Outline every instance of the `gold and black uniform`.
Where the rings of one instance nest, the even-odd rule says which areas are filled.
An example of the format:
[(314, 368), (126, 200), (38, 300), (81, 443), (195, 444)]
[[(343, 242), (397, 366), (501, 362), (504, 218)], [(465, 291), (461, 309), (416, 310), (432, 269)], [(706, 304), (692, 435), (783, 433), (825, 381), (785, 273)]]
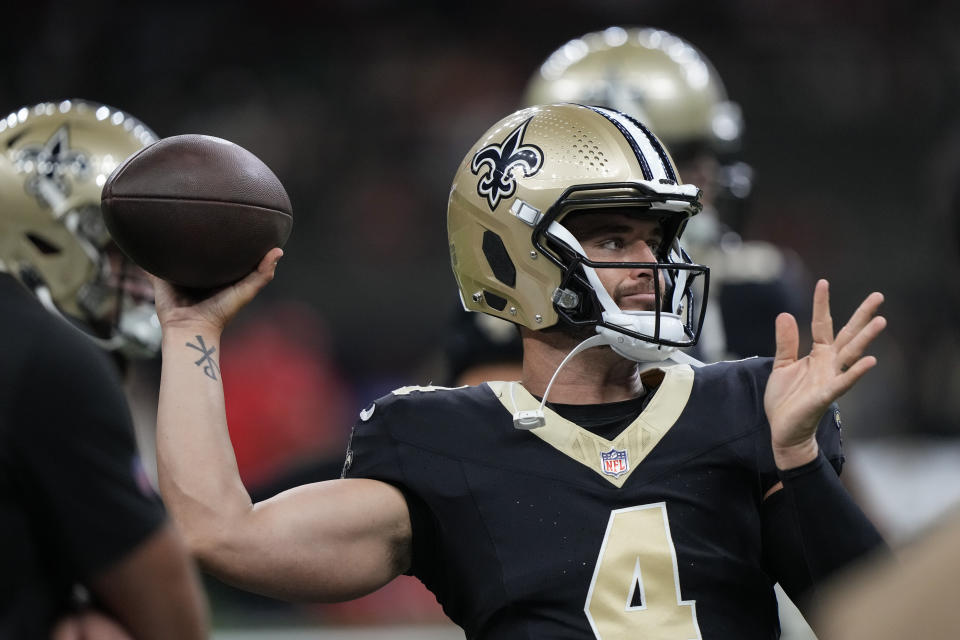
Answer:
[[(500, 640), (601, 638), (748, 640), (780, 636), (774, 585), (778, 580), (795, 593), (883, 542), (859, 511), (817, 514), (801, 491), (791, 494), (791, 483), (815, 476), (848, 501), (836, 478), (842, 462), (838, 412), (832, 406), (820, 423), (818, 438), (822, 456), (794, 473), (800, 480), (778, 474), (772, 455), (770, 430), (763, 407), (763, 395), (772, 360), (755, 358), (694, 368), (682, 364), (648, 372), (644, 384), (654, 388), (624, 421), (622, 411), (630, 403), (546, 410), (546, 425), (528, 432), (514, 428), (511, 414), (540, 404), (518, 383), (490, 383), (465, 388), (405, 388), (377, 401), (362, 413), (351, 440), (343, 476), (373, 478), (398, 486), (406, 496), (413, 526), (413, 573), (434, 593), (452, 620), (464, 628), (467, 637)], [(612, 418), (606, 426), (589, 419), (589, 413)], [(787, 489), (763, 498), (782, 479)], [(784, 526), (798, 518), (805, 526)]]

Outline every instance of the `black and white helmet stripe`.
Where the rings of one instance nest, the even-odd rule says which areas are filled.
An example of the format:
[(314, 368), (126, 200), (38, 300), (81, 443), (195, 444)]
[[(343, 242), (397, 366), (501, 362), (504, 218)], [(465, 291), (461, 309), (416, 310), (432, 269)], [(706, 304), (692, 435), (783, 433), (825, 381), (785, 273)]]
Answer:
[(658, 139), (644, 126), (633, 118), (615, 110), (601, 107), (589, 106), (588, 108), (602, 115), (614, 124), (624, 136), (635, 153), (645, 179), (649, 181), (659, 182), (663, 179), (676, 184), (678, 179), (673, 166), (666, 151)]

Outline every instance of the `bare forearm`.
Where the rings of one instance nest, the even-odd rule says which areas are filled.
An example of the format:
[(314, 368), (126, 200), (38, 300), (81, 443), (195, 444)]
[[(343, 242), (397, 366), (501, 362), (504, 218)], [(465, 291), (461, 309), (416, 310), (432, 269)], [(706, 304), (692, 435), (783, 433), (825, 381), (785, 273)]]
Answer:
[(220, 333), (233, 316), (271, 280), (281, 251), (274, 248), (264, 257), (256, 271), (236, 283), (200, 300), (154, 277), (158, 316), (164, 329), (163, 362), (158, 419), (158, 454), (161, 491), (170, 511), (204, 568), (232, 583), (253, 591), (282, 597), (339, 600), (376, 590), (409, 566), (412, 529), (405, 498), (397, 488), (372, 480), (347, 480), (313, 484), (287, 491), (254, 507), (241, 482), (227, 428), (220, 370)]
[(166, 327), (164, 332), (163, 359), (158, 416), (157, 446), (160, 488), (167, 506), (193, 547), (204, 544), (206, 538), (231, 519), (251, 510), (250, 499), (240, 479), (227, 427), (220, 369), (220, 341), (218, 332), (199, 327)]

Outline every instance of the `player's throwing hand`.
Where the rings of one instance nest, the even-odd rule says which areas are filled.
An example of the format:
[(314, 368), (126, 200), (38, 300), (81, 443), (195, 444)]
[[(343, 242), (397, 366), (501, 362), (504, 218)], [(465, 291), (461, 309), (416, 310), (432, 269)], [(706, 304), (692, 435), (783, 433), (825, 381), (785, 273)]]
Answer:
[(206, 298), (199, 299), (189, 296), (185, 290), (176, 287), (161, 279), (150, 275), (155, 291), (156, 307), (159, 320), (165, 329), (173, 326), (192, 327), (205, 327), (219, 334), (240, 309), (251, 301), (274, 277), (276, 266), (283, 254), (282, 249), (274, 248), (265, 255), (256, 269), (241, 280), (218, 291)]

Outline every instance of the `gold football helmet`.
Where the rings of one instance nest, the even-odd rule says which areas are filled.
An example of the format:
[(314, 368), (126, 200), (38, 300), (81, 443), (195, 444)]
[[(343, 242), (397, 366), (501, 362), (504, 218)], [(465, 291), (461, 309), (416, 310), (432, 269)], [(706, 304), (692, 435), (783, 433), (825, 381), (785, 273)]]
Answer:
[(81, 100), (66, 100), (23, 107), (0, 120), (0, 269), (13, 275), (29, 288), (49, 310), (81, 323), (83, 329), (104, 347), (131, 355), (146, 355), (158, 351), (160, 335), (150, 286), (140, 271), (122, 256), (110, 239), (100, 212), (101, 189), (112, 170), (130, 155), (158, 138), (147, 126), (120, 110)]
[(705, 143), (715, 151), (729, 151), (738, 144), (743, 129), (740, 107), (729, 100), (719, 76), (709, 61), (690, 43), (668, 32), (656, 29), (611, 27), (603, 31), (590, 33), (566, 43), (549, 56), (528, 84), (524, 100), (527, 105), (561, 102), (602, 105), (627, 113), (644, 122), (676, 153), (684, 146)]
[[(468, 152), (455, 176), (449, 198), (447, 223), (451, 262), (465, 308), (503, 318), (536, 331), (557, 325), (596, 329), (616, 351), (634, 360), (663, 360), (677, 348), (696, 344), (704, 308), (694, 309), (691, 291), (697, 279), (706, 287), (708, 268), (692, 263), (678, 242), (688, 218), (700, 210), (698, 187), (681, 183), (669, 153), (643, 123), (612, 109), (566, 104), (526, 108), (495, 123)], [(567, 215), (613, 207), (634, 209), (657, 219), (665, 235), (655, 263), (602, 263), (589, 260), (577, 240), (563, 224)], [(619, 310), (595, 273), (598, 268), (650, 269), (666, 288), (657, 291), (654, 311)]]

